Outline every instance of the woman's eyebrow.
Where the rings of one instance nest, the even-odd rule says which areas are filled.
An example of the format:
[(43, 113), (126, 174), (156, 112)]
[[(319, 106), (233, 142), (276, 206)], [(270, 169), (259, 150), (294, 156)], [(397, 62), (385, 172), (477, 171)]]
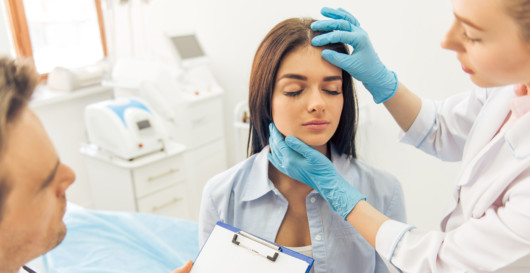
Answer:
[[(301, 75), (295, 74), (284, 74), (277, 80), (280, 80), (285, 78), (289, 79), (293, 79), (307, 81), (307, 77)], [(342, 76), (326, 76), (328, 77), (324, 77), (323, 81), (331, 81), (342, 80)]]
[(332, 81), (341, 80), (342, 82), (342, 76), (330, 76), (326, 77), (322, 80), (327, 81)]
[(461, 22), (480, 31), (484, 31), (484, 29), (471, 22), (471, 21), (458, 15), (455, 12), (454, 14), (455, 18)]
[(295, 74), (285, 74), (283, 75), (279, 78), (277, 79), (280, 80), (286, 78), (290, 79), (294, 79), (306, 81), (307, 79), (307, 77), (301, 75)]

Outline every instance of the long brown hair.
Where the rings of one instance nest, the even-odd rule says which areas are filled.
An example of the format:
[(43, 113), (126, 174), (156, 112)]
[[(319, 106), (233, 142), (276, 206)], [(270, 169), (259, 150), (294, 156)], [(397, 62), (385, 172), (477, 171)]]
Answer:
[[(259, 46), (255, 55), (250, 77), (249, 96), (250, 125), (247, 152), (249, 156), (259, 152), (269, 143), (269, 133), (268, 126), (272, 121), (272, 110), (271, 103), (278, 69), (284, 57), (294, 49), (304, 46), (311, 46), (311, 38), (323, 33), (310, 30), (310, 24), (316, 20), (309, 18), (290, 18), (279, 23), (267, 34)], [(344, 103), (338, 127), (331, 140), (340, 154), (346, 154), (352, 157), (356, 157), (355, 142), (355, 134), (357, 122), (357, 105), (352, 78), (346, 71), (342, 71), (343, 82), (342, 86)], [(325, 45), (325, 48), (348, 54), (347, 45), (340, 43)]]

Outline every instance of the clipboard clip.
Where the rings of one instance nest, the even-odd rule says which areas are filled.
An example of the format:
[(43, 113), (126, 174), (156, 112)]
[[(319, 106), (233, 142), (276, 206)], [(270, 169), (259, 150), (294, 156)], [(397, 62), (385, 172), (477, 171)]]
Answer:
[[(235, 233), (232, 239), (232, 243), (238, 246), (248, 249), (248, 250), (256, 253), (263, 256), (272, 261), (275, 262), (279, 255), (279, 251), (282, 249), (278, 246), (268, 242), (260, 238), (254, 236), (243, 231), (238, 231), (240, 232)], [(239, 241), (237, 241), (239, 235), (254, 241), (265, 246), (274, 250), (274, 252), (273, 256), (270, 256), (259, 252), (246, 246), (242, 245), (241, 245)]]

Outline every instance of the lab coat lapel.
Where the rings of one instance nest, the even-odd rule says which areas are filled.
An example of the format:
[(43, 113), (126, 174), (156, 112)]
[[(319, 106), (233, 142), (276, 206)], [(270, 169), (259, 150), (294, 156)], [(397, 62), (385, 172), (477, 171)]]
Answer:
[(497, 93), (493, 93), (492, 95), (497, 97), (489, 99), (475, 122), (474, 127), (470, 133), (464, 152), (463, 162), (468, 162), (477, 155), (486, 144), (489, 143), (500, 127), (503, 123), (510, 110), (509, 105), (509, 101), (515, 96), (512, 88), (508, 87), (507, 89), (498, 90)]
[(466, 195), (466, 198), (461, 200), (464, 204), (461, 205), (472, 217), (477, 218), (481, 217), (486, 211), (500, 197), (519, 175), (530, 168), (530, 142), (528, 138), (530, 135), (530, 113), (527, 113), (508, 128), (505, 134), (501, 135), (482, 156), (483, 162), (479, 163), (488, 165), (481, 169), (481, 173), (477, 173), (471, 178), (475, 181), (478, 175), (481, 180), (461, 188), (461, 194)]
[(510, 110), (509, 105), (509, 101), (514, 97), (513, 88), (509, 87), (507, 89), (499, 90), (498, 93), (493, 95), (498, 97), (487, 101), (483, 110), (475, 122), (475, 126), (470, 133), (467, 140), (463, 158), (461, 171), (458, 177), (457, 185), (462, 186), (468, 184), (471, 180), (470, 178), (475, 176), (477, 171), (479, 171), (481, 166), (480, 161), (484, 160), (484, 155), (488, 152), (493, 143), (492, 139), (504, 122)]
[[(483, 169), (495, 152), (491, 150), (495, 144), (499, 145), (504, 141), (500, 139), (501, 135), (492, 140), (495, 135), (505, 120), (510, 110), (509, 105), (509, 101), (516, 96), (513, 91), (513, 87), (510, 86), (491, 94), (497, 97), (488, 99), (480, 115), (476, 119), (474, 127), (470, 133), (467, 140), (461, 167), (460, 171), (457, 177), (456, 186), (446, 214), (441, 223), (442, 230), (445, 230), (448, 218), (458, 205), (460, 198), (462, 188), (472, 186), (478, 175)], [(468, 205), (474, 208), (474, 204), (479, 199), (469, 199)], [(492, 182), (485, 182), (484, 186)], [(482, 193), (484, 191), (477, 191)]]
[(472, 216), (476, 218), (481, 217), (485, 212), (489, 208), (520, 174), (530, 168), (530, 142), (528, 138), (530, 135), (530, 113), (527, 113), (513, 124), (506, 132), (501, 142), (502, 146), (498, 152), (490, 157), (494, 157), (493, 161), (488, 168), (487, 174), (491, 173), (491, 175), (482, 175), (485, 181), (480, 183), (472, 196), (473, 204)]

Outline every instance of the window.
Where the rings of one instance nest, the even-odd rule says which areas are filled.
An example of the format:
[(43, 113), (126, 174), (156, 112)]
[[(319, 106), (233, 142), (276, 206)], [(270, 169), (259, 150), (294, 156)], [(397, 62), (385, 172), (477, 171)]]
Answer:
[(15, 51), (18, 57), (29, 57), (34, 60), (37, 71), (41, 74), (46, 74), (55, 67), (75, 68), (94, 64), (107, 56), (104, 31), (102, 19), (101, 0), (7, 0), (7, 9), (10, 19)]

